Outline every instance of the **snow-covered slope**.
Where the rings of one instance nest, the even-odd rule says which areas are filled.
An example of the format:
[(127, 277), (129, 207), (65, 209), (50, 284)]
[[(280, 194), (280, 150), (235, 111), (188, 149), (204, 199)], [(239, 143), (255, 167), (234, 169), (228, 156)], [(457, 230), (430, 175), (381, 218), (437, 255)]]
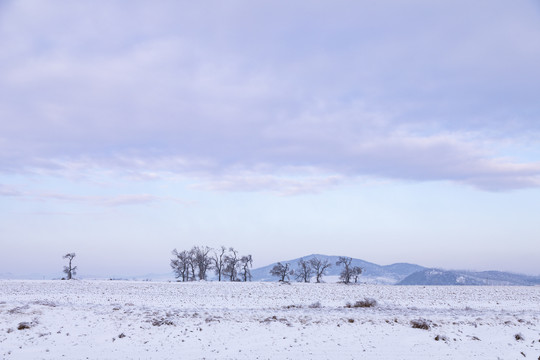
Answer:
[(536, 285), (540, 284), (540, 277), (535, 277), (524, 275), (495, 271), (474, 272), (468, 271), (452, 271), (437, 269), (426, 269), (414, 273), (401, 280), (397, 285), (515, 285), (523, 286), (532, 285)]

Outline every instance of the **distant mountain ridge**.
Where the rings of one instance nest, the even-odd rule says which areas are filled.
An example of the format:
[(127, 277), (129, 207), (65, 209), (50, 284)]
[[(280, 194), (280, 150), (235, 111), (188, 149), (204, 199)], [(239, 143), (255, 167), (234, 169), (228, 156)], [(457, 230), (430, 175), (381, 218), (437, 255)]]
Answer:
[(523, 286), (540, 285), (540, 277), (531, 276), (497, 271), (485, 271), (481, 272), (463, 271), (436, 269), (432, 268), (422, 270), (411, 274), (396, 284), (399, 285), (500, 285), (498, 286), (506, 285)]
[[(533, 276), (497, 271), (484, 271), (480, 272), (453, 270), (445, 270), (433, 268), (427, 268), (419, 265), (406, 263), (397, 263), (389, 265), (380, 265), (359, 259), (353, 258), (351, 265), (362, 267), (364, 271), (360, 277), (360, 283), (391, 285), (472, 285), (523, 286), (540, 285), (540, 276)], [(294, 270), (298, 269), (298, 263), (302, 258), (306, 261), (316, 257), (322, 260), (327, 260), (333, 265), (322, 280), (328, 282), (337, 282), (342, 268), (335, 265), (340, 256), (332, 256), (317, 254), (313, 254), (304, 257), (280, 262), (290, 264), (290, 268)], [(277, 262), (266, 266), (252, 270), (253, 281), (275, 281), (278, 279), (270, 275), (270, 271)], [(295, 280), (293, 275), (291, 281)]]
[[(399, 263), (383, 266), (360, 259), (353, 258), (351, 266), (360, 266), (363, 270), (361, 277), (361, 282), (366, 283), (381, 284), (385, 284), (389, 285), (398, 283), (413, 273), (427, 269), (420, 265), (405, 263)], [(335, 282), (341, 271), (341, 267), (335, 265), (340, 256), (331, 256), (319, 254), (313, 254), (306, 256), (286, 261), (280, 261), (284, 264), (289, 262), (291, 269), (296, 270), (301, 259), (308, 261), (315, 257), (327, 261), (333, 265), (328, 270), (326, 275), (322, 281)], [(276, 278), (270, 275), (270, 271), (277, 262), (266, 266), (252, 270), (253, 281), (276, 281)]]

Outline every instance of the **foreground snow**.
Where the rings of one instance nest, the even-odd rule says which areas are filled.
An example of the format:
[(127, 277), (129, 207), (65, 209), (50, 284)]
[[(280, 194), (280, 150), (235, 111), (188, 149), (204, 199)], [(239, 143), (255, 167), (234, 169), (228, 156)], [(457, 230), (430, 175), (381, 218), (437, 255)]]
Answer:
[[(0, 281), (0, 357), (7, 359), (132, 359), (215, 359), (470, 359), (515, 359), (540, 357), (540, 287), (412, 287), (363, 285), (250, 283), (169, 283), (90, 281)], [(375, 299), (378, 305), (370, 308), (345, 308), (346, 302), (354, 303), (367, 297)], [(411, 322), (420, 321), (430, 326), (429, 330), (413, 328)]]

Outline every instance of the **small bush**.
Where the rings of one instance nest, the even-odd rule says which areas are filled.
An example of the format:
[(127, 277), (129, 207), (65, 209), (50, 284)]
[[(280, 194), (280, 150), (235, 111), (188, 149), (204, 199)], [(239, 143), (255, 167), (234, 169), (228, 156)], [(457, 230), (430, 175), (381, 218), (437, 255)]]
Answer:
[(30, 329), (32, 326), (32, 324), (27, 322), (20, 322), (18, 325), (17, 329), (19, 330)]
[(358, 301), (353, 304), (352, 305), (349, 301), (345, 306), (347, 308), (367, 308), (374, 307), (377, 305), (377, 301), (375, 299), (369, 298), (364, 298), (364, 300), (362, 300)]
[(123, 333), (122, 333), (118, 335), (118, 338), (123, 338), (127, 336)]
[(152, 325), (155, 326), (159, 327), (165, 325), (175, 325), (173, 321), (169, 319), (165, 318), (155, 318), (151, 320)]
[(516, 334), (515, 333), (514, 337), (516, 341), (521, 341), (525, 340), (522, 334), (520, 333)]
[(316, 301), (318, 302), (315, 302), (309, 305), (308, 307), (311, 308), (321, 308), (322, 306), (320, 302), (321, 301)]
[(416, 320), (412, 320), (411, 322), (412, 328), (427, 330), (429, 330), (431, 329), (431, 325), (430, 324), (427, 320), (423, 319), (418, 319)]
[(288, 305), (283, 307), (286, 309), (301, 308), (303, 307), (301, 305), (297, 305), (291, 304), (293, 305)]

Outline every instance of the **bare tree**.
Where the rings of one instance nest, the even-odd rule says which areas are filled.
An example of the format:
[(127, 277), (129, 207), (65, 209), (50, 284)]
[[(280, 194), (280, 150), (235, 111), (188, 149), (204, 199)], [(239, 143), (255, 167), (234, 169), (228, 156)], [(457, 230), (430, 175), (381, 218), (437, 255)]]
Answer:
[(289, 275), (294, 275), (294, 271), (290, 269), (290, 265), (289, 263), (283, 264), (279, 261), (270, 271), (270, 275), (276, 276), (280, 278), (279, 282), (284, 282), (286, 277), (288, 282), (289, 278), (290, 280)]
[(230, 247), (229, 250), (229, 254), (225, 256), (225, 269), (224, 274), (228, 276), (230, 281), (236, 281), (238, 278), (238, 268), (240, 260), (238, 256), (238, 251), (236, 250), (232, 247)]
[(76, 274), (76, 272), (77, 266), (72, 267), (72, 262), (74, 258), (77, 255), (74, 253), (68, 253), (62, 257), (65, 259), (68, 259), (69, 263), (68, 262), (68, 266), (64, 266), (63, 272), (67, 275), (67, 280), (71, 280)]
[(195, 281), (196, 279), (196, 269), (195, 252), (193, 247), (188, 253), (189, 254), (188, 261), (188, 280)]
[(322, 260), (318, 258), (315, 257), (309, 260), (310, 264), (311, 265), (316, 277), (316, 282), (319, 283), (321, 282), (323, 276), (326, 275), (326, 271), (333, 265), (326, 259)]
[(211, 268), (212, 264), (212, 259), (209, 255), (212, 249), (207, 246), (195, 246), (192, 250), (193, 261), (195, 265), (198, 269), (198, 274), (199, 280), (207, 280), (207, 271)]
[(359, 276), (363, 273), (363, 269), (362, 268), (358, 266), (354, 266), (352, 269), (352, 277), (354, 278), (354, 282), (357, 283), (358, 281)]
[(311, 263), (302, 259), (300, 259), (298, 263), (298, 267), (295, 273), (297, 281), (306, 283), (310, 282), (311, 278), (313, 274), (313, 269)]
[(213, 266), (215, 273), (218, 277), (218, 281), (221, 281), (225, 266), (226, 265), (225, 260), (225, 254), (226, 250), (225, 246), (221, 246), (219, 250), (214, 252), (213, 261)]
[(244, 282), (249, 281), (251, 281), (252, 276), (251, 275), (250, 267), (252, 267), (252, 258), (251, 254), (246, 256), (242, 256), (240, 260), (241, 268), (242, 273), (241, 274)]
[(176, 278), (181, 278), (183, 282), (188, 281), (189, 279), (190, 266), (191, 260), (191, 256), (189, 252), (185, 250), (180, 252), (175, 249), (171, 253), (176, 257), (171, 260), (170, 264), (175, 274)]
[(349, 284), (351, 279), (353, 275), (353, 267), (351, 266), (352, 260), (352, 258), (346, 257), (339, 257), (338, 261), (336, 263), (337, 266), (343, 265), (343, 268), (340, 274), (340, 278), (344, 284)]

